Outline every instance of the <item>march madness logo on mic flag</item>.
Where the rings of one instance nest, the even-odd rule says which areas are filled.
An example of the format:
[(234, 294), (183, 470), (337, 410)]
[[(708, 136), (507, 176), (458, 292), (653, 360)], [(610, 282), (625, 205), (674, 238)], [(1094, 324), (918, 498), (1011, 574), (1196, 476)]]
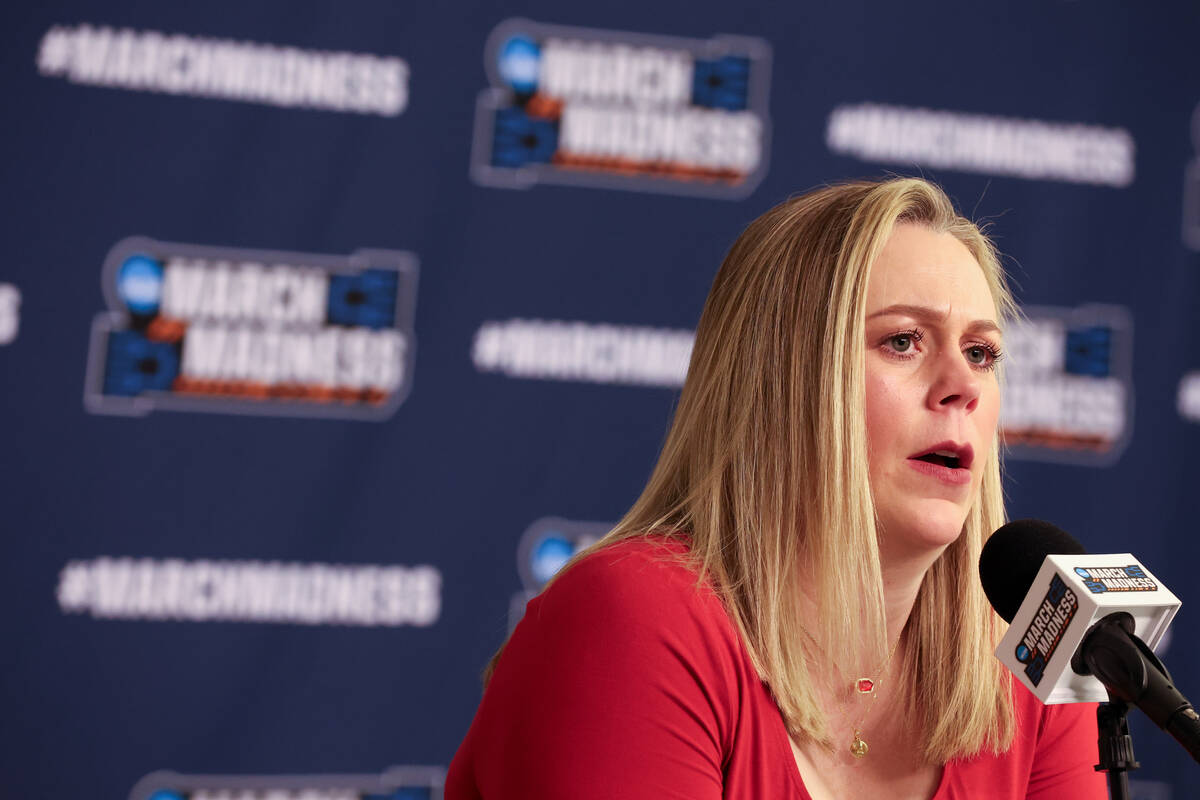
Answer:
[(1109, 592), (1152, 592), (1158, 589), (1157, 583), (1148, 576), (1139, 564), (1117, 567), (1076, 567), (1074, 571), (1083, 581), (1088, 590), (1094, 594)]
[(1046, 666), (1056, 650), (1078, 609), (1078, 599), (1075, 594), (1056, 573), (1051, 579), (1049, 588), (1040, 606), (1023, 635), (1015, 650), (1016, 659), (1026, 665), (1024, 671), (1033, 685), (1037, 686), (1042, 680)]

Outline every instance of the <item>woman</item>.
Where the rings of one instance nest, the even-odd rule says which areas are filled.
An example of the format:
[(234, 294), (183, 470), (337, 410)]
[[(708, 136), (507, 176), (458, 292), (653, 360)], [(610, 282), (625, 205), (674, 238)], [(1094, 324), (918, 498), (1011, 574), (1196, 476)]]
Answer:
[(702, 314), (684, 389), (660, 459), (640, 499), (609, 535), (577, 559), (536, 599), (496, 660), (480, 709), (448, 773), (447, 798), (934, 798), (1102, 798), (1105, 786), (1095, 772), (1095, 706), (1042, 706), (1006, 674), (992, 654), (1003, 625), (987, 604), (974, 573), (983, 540), (1004, 521), (997, 437), (1002, 326), (1014, 307), (991, 243), (933, 185), (920, 179), (829, 186), (789, 200), (752, 222), (723, 261)]

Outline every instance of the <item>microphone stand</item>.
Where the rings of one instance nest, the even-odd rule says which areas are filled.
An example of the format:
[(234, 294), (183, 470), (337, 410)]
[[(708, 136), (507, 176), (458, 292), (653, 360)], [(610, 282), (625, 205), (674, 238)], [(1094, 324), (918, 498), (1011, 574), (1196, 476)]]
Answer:
[(1099, 762), (1093, 769), (1106, 773), (1110, 800), (1129, 800), (1130, 792), (1127, 772), (1139, 768), (1139, 764), (1135, 759), (1126, 715), (1132, 706), (1115, 696), (1110, 689), (1108, 702), (1100, 704), (1097, 709)]

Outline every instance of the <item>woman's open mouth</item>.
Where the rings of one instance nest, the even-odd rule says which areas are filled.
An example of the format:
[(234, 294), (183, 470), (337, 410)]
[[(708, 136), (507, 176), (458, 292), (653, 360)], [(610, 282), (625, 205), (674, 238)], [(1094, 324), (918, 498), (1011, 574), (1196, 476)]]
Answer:
[(930, 453), (916, 458), (916, 460), (923, 461), (929, 463), (942, 465), (952, 469), (957, 469), (960, 465), (960, 458), (955, 454), (940, 451), (935, 453)]
[(908, 462), (915, 470), (948, 484), (958, 486), (969, 484), (971, 480), (970, 466), (973, 460), (973, 450), (969, 444), (961, 444), (953, 442), (943, 442), (932, 446), (909, 457)]

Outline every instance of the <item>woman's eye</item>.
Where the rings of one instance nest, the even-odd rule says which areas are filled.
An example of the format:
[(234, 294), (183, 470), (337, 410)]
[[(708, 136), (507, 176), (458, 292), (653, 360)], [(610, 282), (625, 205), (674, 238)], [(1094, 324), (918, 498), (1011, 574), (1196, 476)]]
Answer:
[(917, 329), (910, 329), (892, 333), (882, 340), (878, 346), (886, 354), (898, 356), (903, 356), (907, 359), (915, 356), (918, 352), (924, 337), (922, 330)]
[(986, 364), (989, 354), (987, 350), (980, 346), (973, 346), (966, 350), (967, 359), (974, 364)]

